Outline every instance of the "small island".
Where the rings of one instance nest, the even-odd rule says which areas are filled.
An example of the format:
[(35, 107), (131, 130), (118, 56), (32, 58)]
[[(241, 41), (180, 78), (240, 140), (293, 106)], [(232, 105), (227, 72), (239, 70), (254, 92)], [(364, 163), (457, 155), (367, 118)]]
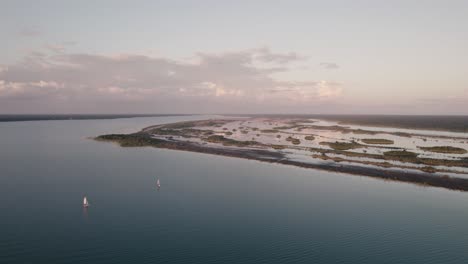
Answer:
[(366, 139), (362, 139), (361, 141), (367, 144), (376, 144), (389, 145), (394, 144), (394, 140), (382, 139), (364, 138)]
[(461, 154), (466, 154), (467, 152), (468, 151), (462, 148), (449, 146), (435, 146), (433, 147), (420, 147), (420, 149), (431, 152), (442, 153)]
[[(278, 163), (306, 168), (310, 168), (412, 183), (428, 186), (440, 187), (457, 190), (468, 191), (468, 158), (466, 150), (454, 145), (459, 143), (460, 138), (453, 138), (446, 136), (427, 135), (397, 131), (369, 130), (335, 124), (331, 125), (322, 125), (320, 120), (285, 118), (231, 118), (181, 122), (147, 127), (136, 133), (102, 135), (94, 138), (99, 141), (115, 142), (124, 147), (152, 147), (188, 151), (256, 160), (264, 162)], [(442, 141), (449, 145), (439, 147), (419, 146)]]

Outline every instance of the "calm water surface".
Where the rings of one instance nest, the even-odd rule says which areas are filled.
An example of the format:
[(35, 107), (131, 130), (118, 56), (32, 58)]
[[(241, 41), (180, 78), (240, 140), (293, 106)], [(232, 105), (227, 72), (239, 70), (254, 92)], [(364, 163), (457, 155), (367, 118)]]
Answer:
[[(86, 138), (105, 133), (128, 133), (153, 124), (201, 118), (200, 117), (152, 117), (106, 120), (44, 121), (0, 123), (0, 263), (361, 263), (466, 263), (468, 258), (468, 194), (458, 192), (346, 175), (209, 155), (148, 148), (121, 148), (113, 144), (92, 141)], [(83, 195), (87, 195), (91, 205), (87, 211), (81, 205)], [(157, 178), (161, 179), (162, 187), (158, 192), (154, 186)]]

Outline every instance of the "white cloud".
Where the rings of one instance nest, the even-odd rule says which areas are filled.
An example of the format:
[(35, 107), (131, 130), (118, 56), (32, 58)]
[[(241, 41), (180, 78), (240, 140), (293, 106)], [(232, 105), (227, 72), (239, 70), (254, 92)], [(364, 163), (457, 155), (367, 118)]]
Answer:
[(318, 97), (322, 99), (333, 99), (338, 97), (342, 95), (342, 88), (336, 83), (332, 83), (324, 81), (321, 81), (318, 88), (317, 93)]
[(3, 80), (0, 80), (0, 97), (23, 97), (28, 98), (48, 95), (49, 94), (54, 93), (63, 88), (64, 88), (64, 84), (62, 84), (52, 81), (42, 81), (42, 80), (35, 82), (7, 82)]

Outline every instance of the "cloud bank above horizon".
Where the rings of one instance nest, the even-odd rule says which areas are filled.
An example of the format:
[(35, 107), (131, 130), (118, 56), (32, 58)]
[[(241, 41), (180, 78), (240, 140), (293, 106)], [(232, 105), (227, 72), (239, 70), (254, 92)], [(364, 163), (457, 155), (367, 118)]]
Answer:
[[(0, 73), (0, 102), (12, 102), (21, 108), (23, 104), (36, 105), (54, 112), (55, 107), (61, 108), (66, 107), (69, 111), (88, 112), (92, 104), (104, 106), (114, 112), (161, 112), (211, 112), (231, 113), (267, 110), (273, 112), (277, 109), (295, 110), (291, 106), (304, 106), (316, 104), (334, 103), (342, 94), (342, 85), (334, 81), (321, 80), (299, 81), (287, 81), (274, 78), (275, 74), (293, 71), (295, 63), (306, 61), (306, 58), (295, 53), (274, 53), (267, 47), (219, 54), (199, 53), (188, 61), (178, 61), (165, 58), (131, 54), (119, 55), (103, 55), (66, 53), (64, 48), (46, 46), (45, 51), (32, 51), (17, 64), (2, 66)], [(93, 112), (100, 110), (91, 108)], [(124, 104), (128, 108), (121, 108)], [(12, 109), (18, 111), (22, 109)]]
[(0, 114), (31, 113), (247, 113), (412, 114), (468, 114), (468, 61), (461, 58), (468, 57), (468, 1), (442, 1), (427, 5), (405, 1), (307, 1), (277, 2), (254, 0), (246, 4), (241, 2), (199, 1), (81, 1), (76, 3), (48, 0), (34, 2), (7, 0), (0, 12), (0, 30), (7, 41), (0, 42)]

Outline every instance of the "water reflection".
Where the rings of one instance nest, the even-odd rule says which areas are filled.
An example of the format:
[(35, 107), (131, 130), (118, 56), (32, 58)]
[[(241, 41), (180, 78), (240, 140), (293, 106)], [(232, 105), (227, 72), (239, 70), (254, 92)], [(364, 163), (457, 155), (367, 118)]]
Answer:
[[(386, 182), (367, 178), (203, 154), (147, 148), (123, 148), (110, 144), (104, 144), (83, 138), (108, 133), (129, 133), (154, 124), (180, 121), (204, 117), (167, 117), (111, 120), (59, 121), (47, 121), (0, 124), (0, 196), (2, 200), (0, 204), (0, 263), (7, 263), (184, 263), (354, 263), (371, 264), (375, 263), (448, 264), (466, 263), (468, 256), (468, 230), (466, 226), (468, 193), (463, 193), (394, 182)], [(170, 191), (155, 192), (155, 169), (163, 184), (169, 184)], [(89, 194), (92, 203), (88, 209), (82, 207), (83, 189)], [(299, 157), (307, 158), (305, 150)], [(94, 205), (99, 208), (92, 212)]]
[(82, 207), (82, 212), (83, 220), (86, 222), (88, 222), (89, 217), (88, 212), (88, 207)]

